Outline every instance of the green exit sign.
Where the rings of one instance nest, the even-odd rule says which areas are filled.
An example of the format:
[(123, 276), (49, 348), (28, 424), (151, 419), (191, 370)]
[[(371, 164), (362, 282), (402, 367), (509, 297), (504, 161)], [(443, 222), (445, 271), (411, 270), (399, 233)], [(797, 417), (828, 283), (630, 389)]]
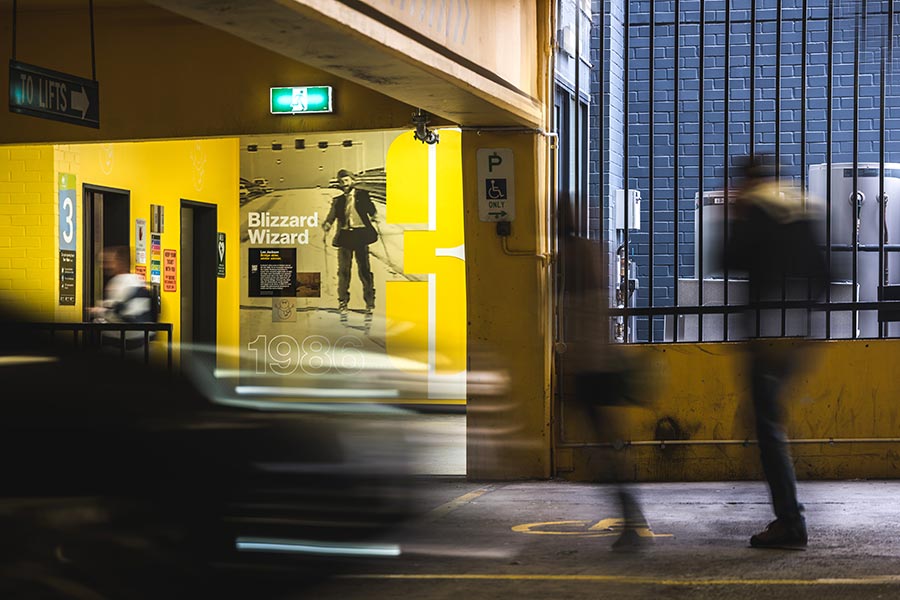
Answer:
[(297, 114), (328, 113), (332, 112), (332, 88), (328, 86), (304, 86), (300, 87), (280, 87), (270, 88), (270, 102), (272, 114)]

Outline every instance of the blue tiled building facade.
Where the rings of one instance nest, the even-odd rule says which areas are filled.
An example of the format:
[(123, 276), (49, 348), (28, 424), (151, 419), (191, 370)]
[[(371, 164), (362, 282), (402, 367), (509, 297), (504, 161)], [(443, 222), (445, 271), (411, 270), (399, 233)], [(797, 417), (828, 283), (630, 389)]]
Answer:
[[(675, 306), (675, 278), (695, 278), (696, 193), (724, 189), (728, 166), (734, 158), (753, 151), (775, 153), (789, 175), (806, 188), (809, 166), (820, 163), (900, 161), (900, 65), (893, 61), (893, 36), (900, 36), (900, 3), (872, 0), (727, 0), (610, 0), (593, 2), (592, 45), (591, 194), (604, 209), (593, 234), (608, 241), (611, 259), (619, 242), (612, 212), (616, 189), (627, 188), (641, 191), (641, 230), (628, 232), (628, 252), (637, 265), (638, 285), (629, 306)], [(652, 328), (647, 319), (636, 320), (635, 341), (662, 340), (662, 318), (655, 319)], [(653, 221), (652, 254), (650, 233), (651, 213)]]

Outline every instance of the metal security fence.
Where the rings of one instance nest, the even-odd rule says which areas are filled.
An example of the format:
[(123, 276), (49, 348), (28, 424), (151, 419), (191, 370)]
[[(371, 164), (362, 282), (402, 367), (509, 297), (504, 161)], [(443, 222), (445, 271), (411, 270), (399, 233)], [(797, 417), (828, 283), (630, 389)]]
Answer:
[(900, 323), (893, 323), (900, 286), (900, 90), (894, 54), (900, 7), (895, 1), (855, 0), (623, 0), (594, 3), (592, 50), (596, 81), (593, 118), (598, 124), (600, 192), (608, 209), (600, 235), (610, 242), (614, 292), (613, 331), (620, 342), (683, 342), (735, 340), (747, 335), (738, 325), (748, 289), (740, 274), (719, 270), (714, 259), (727, 243), (729, 210), (734, 198), (730, 171), (737, 157), (762, 151), (773, 154), (784, 169), (785, 181), (801, 188), (809, 202), (820, 203), (826, 217), (822, 236), (834, 279), (819, 310), (808, 311), (813, 304), (803, 283), (786, 281), (780, 296), (756, 310), (756, 334), (778, 337), (800, 335), (833, 339), (899, 337)]

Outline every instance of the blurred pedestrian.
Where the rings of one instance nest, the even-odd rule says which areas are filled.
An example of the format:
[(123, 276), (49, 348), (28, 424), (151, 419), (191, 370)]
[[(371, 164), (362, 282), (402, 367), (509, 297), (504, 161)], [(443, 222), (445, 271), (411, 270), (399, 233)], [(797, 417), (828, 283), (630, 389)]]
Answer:
[(371, 270), (369, 252), (369, 245), (378, 240), (378, 234), (373, 224), (376, 220), (376, 209), (367, 191), (357, 188), (355, 178), (349, 170), (341, 169), (337, 174), (338, 184), (343, 193), (333, 200), (329, 213), (322, 226), (326, 235), (337, 220), (337, 231), (332, 240), (332, 245), (338, 248), (338, 290), (339, 312), (342, 321), (346, 321), (350, 297), (351, 262), (355, 259), (357, 265), (358, 275), (362, 285), (366, 320), (371, 321), (375, 303), (374, 277)]
[[(94, 322), (125, 323), (141, 323), (156, 322), (158, 317), (155, 303), (152, 298), (151, 290), (144, 277), (130, 271), (130, 250), (128, 246), (117, 246), (104, 249), (103, 255), (104, 275), (107, 279), (102, 300), (99, 305), (90, 308), (90, 314)], [(125, 331), (126, 350), (142, 345), (144, 337), (143, 331)], [(103, 343), (121, 344), (119, 331), (103, 331)], [(149, 337), (155, 337), (155, 331)]]
[(618, 345), (610, 343), (610, 320), (606, 309), (609, 305), (607, 270), (604, 254), (598, 241), (579, 235), (575, 229), (570, 207), (563, 209), (564, 233), (562, 237), (564, 313), (566, 317), (565, 339), (566, 349), (563, 359), (563, 368), (580, 409), (586, 414), (593, 431), (604, 448), (599, 479), (615, 484), (615, 494), (622, 521), (622, 532), (612, 545), (613, 550), (636, 550), (651, 543), (654, 538), (636, 495), (626, 484), (624, 447), (627, 434), (627, 409), (644, 403), (648, 400), (649, 386), (640, 381), (640, 367)]
[[(779, 166), (771, 155), (760, 154), (743, 157), (738, 161), (736, 174), (739, 179), (724, 262), (727, 269), (747, 272), (749, 288), (749, 304), (745, 323), (747, 332), (756, 332), (759, 302), (781, 300), (787, 283), (799, 281), (810, 291), (810, 300), (819, 300), (829, 280), (828, 267), (818, 237), (821, 227), (821, 217), (816, 207), (808, 206), (804, 194), (789, 181), (781, 179)], [(808, 539), (803, 506), (797, 500), (796, 478), (784, 427), (784, 390), (787, 382), (799, 371), (808, 355), (797, 343), (773, 343), (751, 334), (746, 353), (751, 381), (751, 393), (761, 464), (769, 489), (775, 518), (763, 531), (752, 536), (749, 541), (752, 547), (799, 549), (806, 548)]]

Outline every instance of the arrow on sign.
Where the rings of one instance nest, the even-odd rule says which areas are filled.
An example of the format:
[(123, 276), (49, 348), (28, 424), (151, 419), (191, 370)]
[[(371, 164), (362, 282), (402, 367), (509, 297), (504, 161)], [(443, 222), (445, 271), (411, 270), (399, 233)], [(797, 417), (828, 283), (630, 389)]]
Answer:
[(71, 96), (71, 102), (72, 106), (75, 110), (79, 110), (82, 114), (82, 118), (84, 118), (90, 105), (88, 97), (82, 85), (81, 91), (73, 90)]
[(493, 216), (505, 217), (508, 213), (505, 211), (495, 211), (493, 212), (489, 212), (488, 215)]

